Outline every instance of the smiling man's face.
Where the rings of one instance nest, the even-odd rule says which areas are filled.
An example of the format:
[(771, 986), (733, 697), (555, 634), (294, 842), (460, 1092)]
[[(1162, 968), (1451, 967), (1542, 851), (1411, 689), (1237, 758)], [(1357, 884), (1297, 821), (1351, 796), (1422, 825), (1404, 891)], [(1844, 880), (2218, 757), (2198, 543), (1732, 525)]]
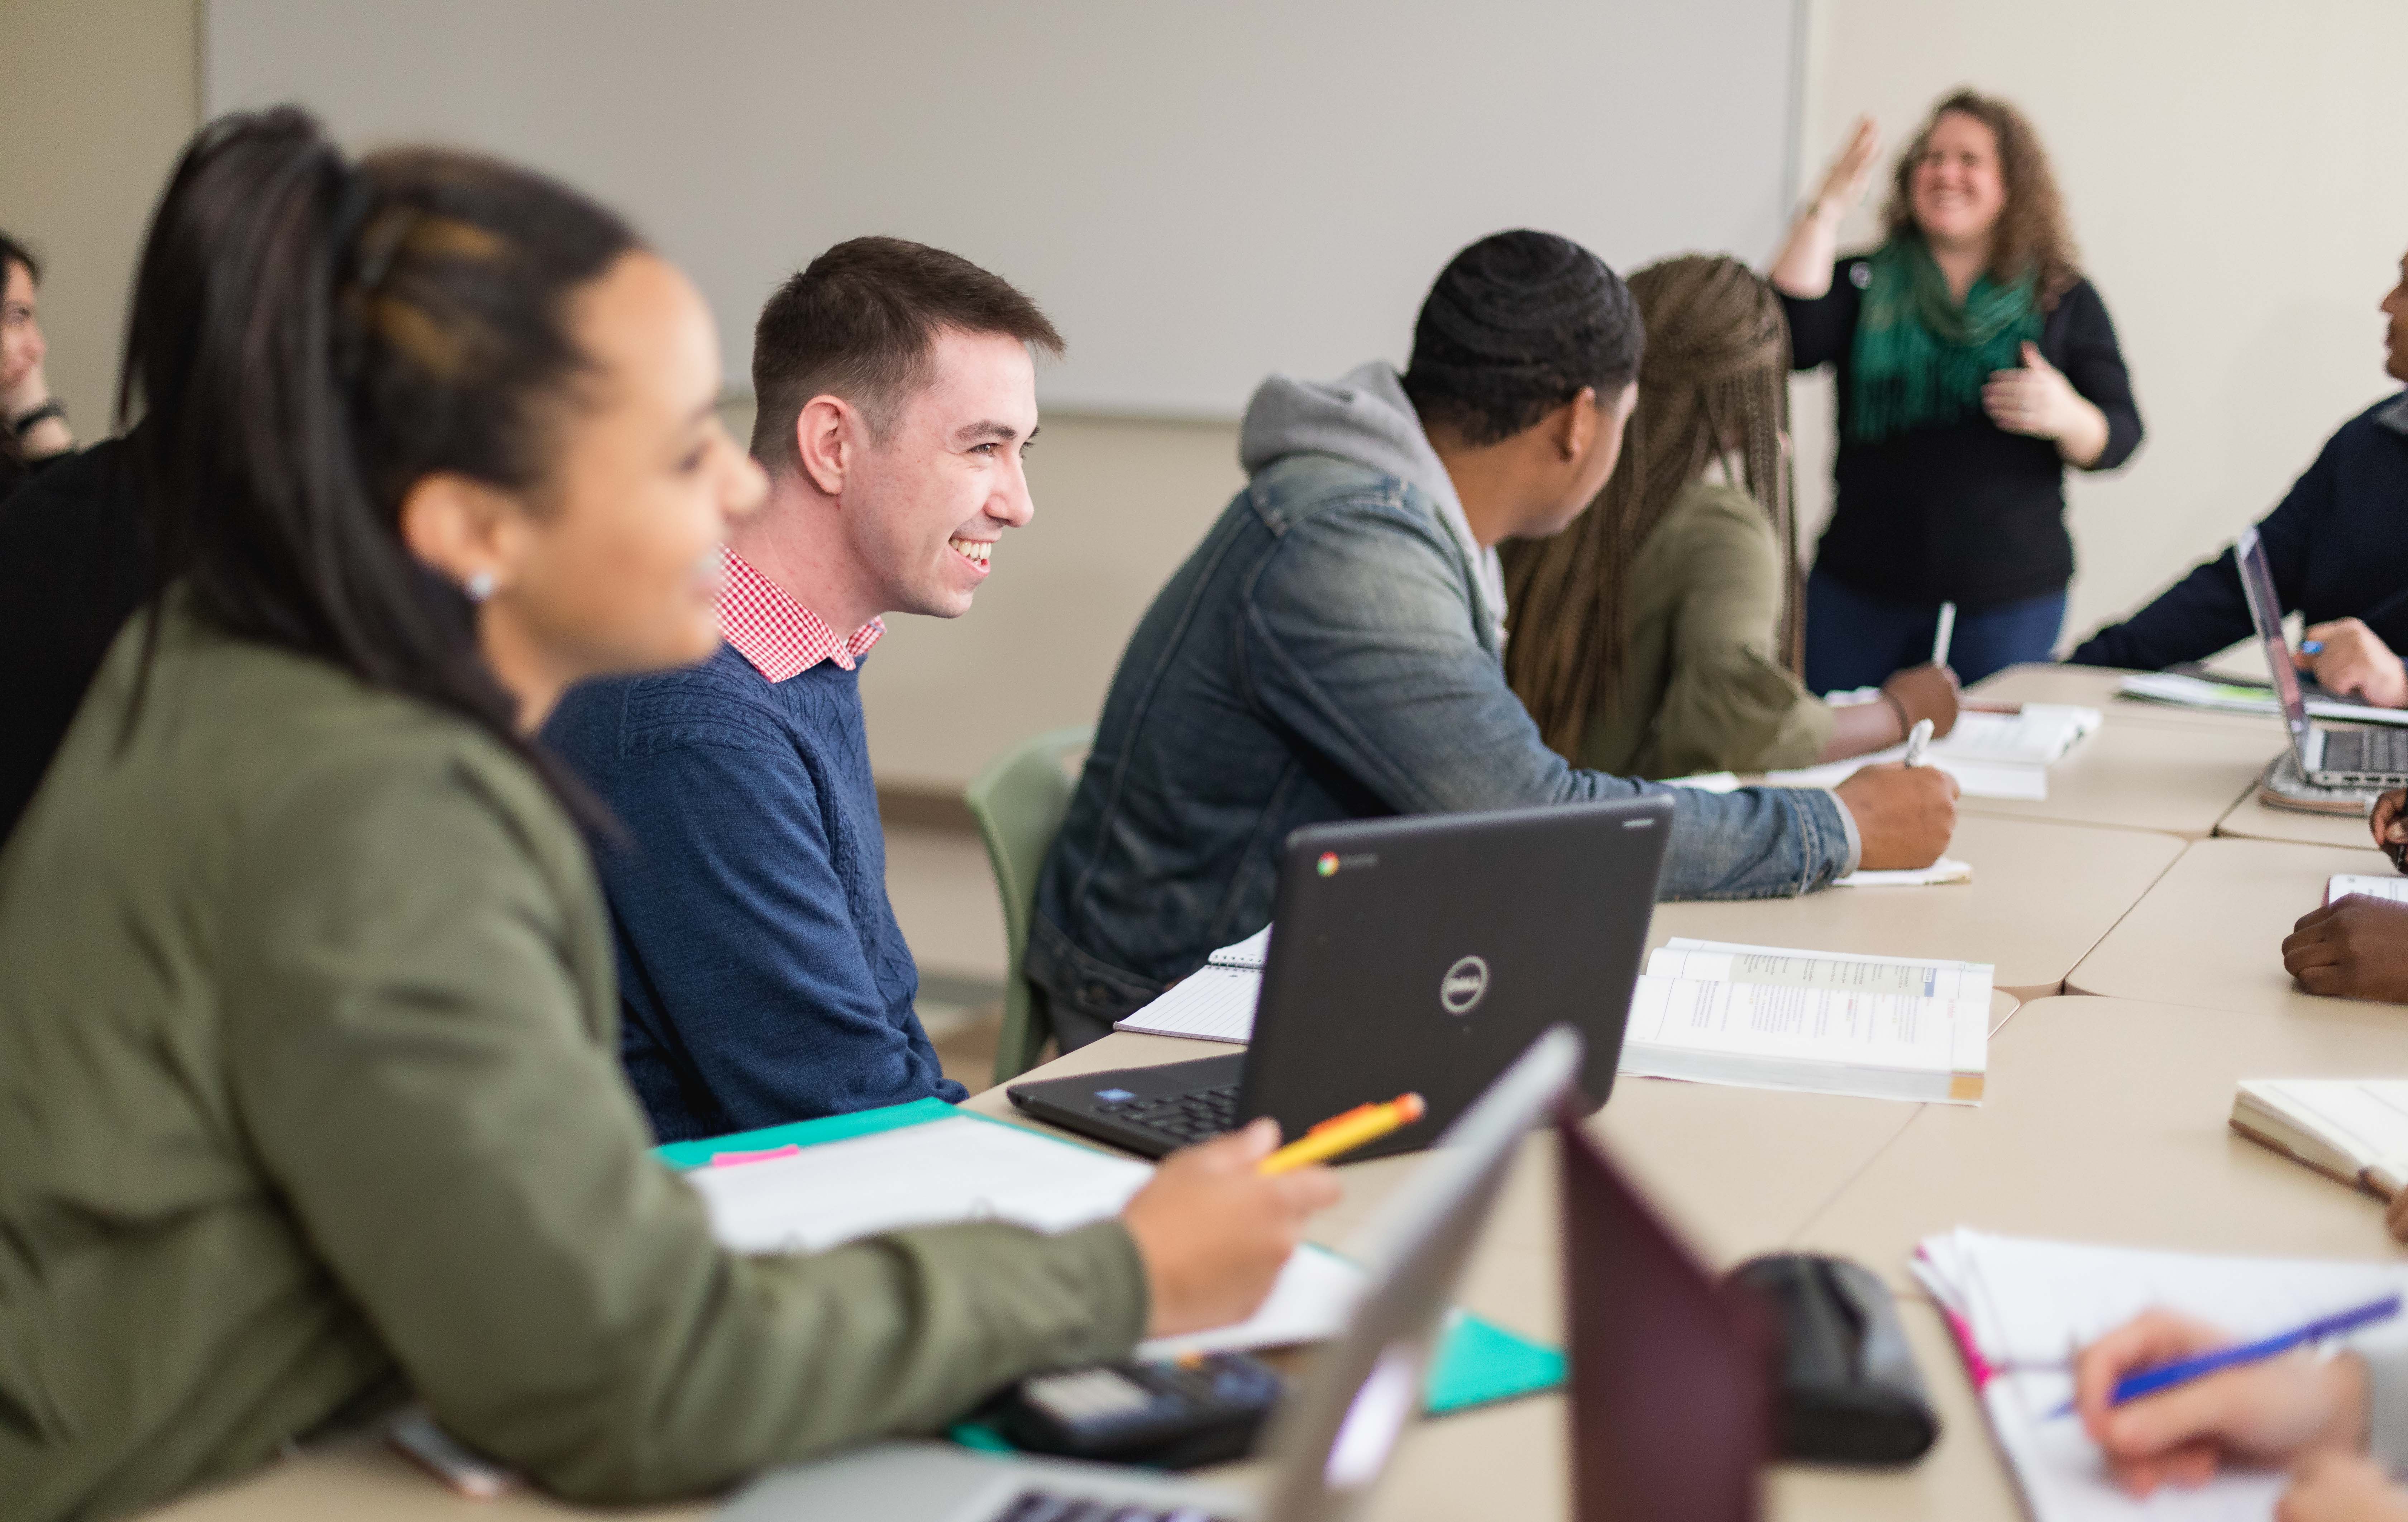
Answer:
[(952, 618), (968, 611), (978, 587), (992, 574), (991, 555), (1003, 530), (1028, 524), (1034, 510), (1025, 472), (1025, 453), (1038, 428), (1033, 361), (1025, 343), (1009, 336), (939, 330), (931, 346), (933, 380), (906, 398), (882, 434), (873, 428), (856, 481), (846, 488), (844, 522), (854, 551), (882, 589), (878, 605), (889, 610)]

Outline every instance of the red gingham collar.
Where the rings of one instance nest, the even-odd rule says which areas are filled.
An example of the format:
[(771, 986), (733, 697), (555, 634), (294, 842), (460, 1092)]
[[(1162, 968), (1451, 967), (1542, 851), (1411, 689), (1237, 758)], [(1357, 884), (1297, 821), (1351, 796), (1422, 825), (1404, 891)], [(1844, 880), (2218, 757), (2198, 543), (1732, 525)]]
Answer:
[(876, 617), (841, 641), (820, 617), (799, 603), (730, 550), (724, 552), (726, 581), (718, 600), (725, 639), (772, 683), (787, 681), (824, 660), (833, 660), (840, 669), (853, 670), (858, 658), (878, 642), (884, 633), (883, 622)]

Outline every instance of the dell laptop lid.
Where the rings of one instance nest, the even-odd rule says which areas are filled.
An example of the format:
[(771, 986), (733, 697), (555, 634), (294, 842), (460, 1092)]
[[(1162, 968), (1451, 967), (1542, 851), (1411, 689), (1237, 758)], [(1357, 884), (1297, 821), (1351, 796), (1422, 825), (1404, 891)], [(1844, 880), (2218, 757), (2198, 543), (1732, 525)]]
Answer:
[(1565, 1023), (1581, 1033), (1586, 1049), (1581, 1085), (1590, 1108), (1604, 1102), (1613, 1082), (1633, 989), (1643, 955), (1675, 802), (1660, 794), (1608, 802), (1467, 814), (1412, 816), (1310, 827), (1292, 834), (1283, 853), (1270, 947), (1236, 1110), (1240, 1120), (1272, 1114), (1290, 1137), (1353, 1107), (1418, 1091), (1428, 1106), (1428, 1119), (1354, 1156), (1368, 1156), (1425, 1146), (1549, 1026)]

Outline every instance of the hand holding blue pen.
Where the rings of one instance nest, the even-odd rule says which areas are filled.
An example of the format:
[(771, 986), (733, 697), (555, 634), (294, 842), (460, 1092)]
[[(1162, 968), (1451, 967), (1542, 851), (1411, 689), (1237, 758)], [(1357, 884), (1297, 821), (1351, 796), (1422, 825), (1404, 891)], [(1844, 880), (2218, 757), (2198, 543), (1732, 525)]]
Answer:
[[(2118, 1380), (2108, 1400), (2111, 1408), (2229, 1369), (2255, 1363), (2399, 1315), (2402, 1306), (2401, 1295), (2396, 1294), (2320, 1318), (2256, 1342), (2230, 1346), (2126, 1374)], [(2074, 1413), (2074, 1401), (2069, 1400), (2051, 1414), (2059, 1418)]]

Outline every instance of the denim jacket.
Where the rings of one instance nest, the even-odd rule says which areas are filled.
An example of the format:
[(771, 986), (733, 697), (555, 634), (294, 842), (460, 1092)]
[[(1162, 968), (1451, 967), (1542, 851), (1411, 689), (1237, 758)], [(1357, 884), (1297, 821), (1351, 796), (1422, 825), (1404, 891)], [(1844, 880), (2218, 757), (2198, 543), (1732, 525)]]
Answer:
[[(1071, 808), (1039, 880), (1025, 970), (1047, 993), (1066, 1046), (1079, 1044), (1201, 965), (1208, 951), (1256, 930), (1270, 918), (1278, 855), (1288, 833), (1305, 825), (1390, 814), (1475, 811), (1621, 797), (1664, 788), (1575, 768), (1547, 747), (1502, 673), (1499, 607), (1434, 495), (1401, 478), (1330, 453), (1298, 452), (1264, 464), (1155, 600), (1123, 654)], [(1814, 790), (1743, 789), (1723, 795), (1672, 788), (1677, 807), (1661, 891), (1670, 897), (1741, 898), (1804, 894), (1854, 868), (1854, 825), (1832, 794)]]

